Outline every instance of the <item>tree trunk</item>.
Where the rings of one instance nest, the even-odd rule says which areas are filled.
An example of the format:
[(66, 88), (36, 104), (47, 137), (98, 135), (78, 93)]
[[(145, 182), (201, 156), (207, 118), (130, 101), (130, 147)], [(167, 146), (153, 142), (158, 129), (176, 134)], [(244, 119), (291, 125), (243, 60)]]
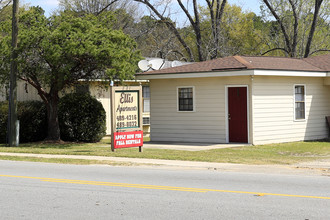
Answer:
[(279, 25), (280, 25), (281, 30), (285, 40), (285, 44), (286, 46), (285, 50), (288, 51), (289, 56), (292, 57), (292, 49), (289, 36), (287, 32), (287, 30), (284, 24), (282, 19), (279, 16), (273, 7), (268, 0), (262, 0), (266, 5), (271, 12), (274, 17)]
[(294, 2), (291, 0), (289, 0), (289, 2), (292, 8), (292, 11), (294, 19), (294, 29), (293, 40), (291, 50), (291, 57), (295, 57), (297, 56), (296, 52), (298, 40), (298, 26), (299, 24), (297, 11), (296, 2)]
[(304, 58), (307, 58), (310, 54), (310, 49), (312, 42), (315, 30), (317, 25), (317, 21), (318, 19), (319, 13), (323, 0), (315, 0), (315, 7), (314, 11), (313, 20), (309, 34), (305, 50)]
[(47, 114), (48, 130), (48, 134), (46, 140), (53, 141), (60, 141), (60, 133), (58, 117), (58, 106), (59, 100), (58, 93), (54, 94), (54, 93), (48, 97), (47, 110)]

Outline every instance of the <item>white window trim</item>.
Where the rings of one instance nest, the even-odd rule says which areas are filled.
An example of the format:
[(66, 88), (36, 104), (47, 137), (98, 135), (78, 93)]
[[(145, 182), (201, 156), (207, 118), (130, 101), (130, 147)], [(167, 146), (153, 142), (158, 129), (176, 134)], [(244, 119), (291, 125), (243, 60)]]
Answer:
[[(176, 91), (177, 108), (177, 112), (180, 113), (191, 113), (196, 112), (196, 105), (195, 90), (195, 86), (178, 86), (176, 89), (177, 93)], [(192, 88), (193, 90), (193, 111), (180, 111), (179, 108), (179, 89), (182, 88)]]
[(230, 143), (229, 140), (229, 120), (228, 115), (229, 111), (228, 102), (229, 104), (228, 97), (228, 89), (231, 87), (246, 87), (247, 89), (247, 125), (248, 139), (248, 143), (250, 143), (250, 108), (249, 91), (249, 86), (247, 85), (225, 85), (225, 118), (226, 136), (226, 143)]
[[(142, 112), (146, 114), (150, 113), (151, 109), (150, 107), (151, 105), (151, 99), (150, 86), (148, 85), (143, 85), (142, 87), (149, 87), (149, 98), (147, 98), (143, 97), (143, 88), (142, 89)], [(144, 101), (146, 100), (149, 100), (149, 111), (145, 111), (144, 105)]]
[[(294, 84), (293, 87), (293, 108), (294, 116), (293, 121), (298, 122), (305, 122), (306, 120), (306, 109), (307, 111), (306, 106), (306, 84)], [(296, 104), (295, 97), (295, 87), (298, 86), (303, 86), (304, 88), (304, 119), (296, 119), (295, 102)]]

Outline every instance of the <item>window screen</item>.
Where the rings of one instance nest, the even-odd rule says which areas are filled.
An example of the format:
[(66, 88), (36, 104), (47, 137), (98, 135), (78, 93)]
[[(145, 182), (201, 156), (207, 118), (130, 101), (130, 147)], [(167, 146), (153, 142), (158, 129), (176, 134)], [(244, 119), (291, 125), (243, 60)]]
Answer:
[(295, 118), (296, 120), (305, 119), (305, 86), (301, 85), (297, 85), (296, 87), (295, 85)]
[(148, 86), (143, 86), (142, 88), (143, 104), (143, 112), (150, 112), (150, 87)]
[(181, 111), (193, 111), (193, 88), (191, 87), (189, 88), (179, 88), (178, 91), (178, 110)]

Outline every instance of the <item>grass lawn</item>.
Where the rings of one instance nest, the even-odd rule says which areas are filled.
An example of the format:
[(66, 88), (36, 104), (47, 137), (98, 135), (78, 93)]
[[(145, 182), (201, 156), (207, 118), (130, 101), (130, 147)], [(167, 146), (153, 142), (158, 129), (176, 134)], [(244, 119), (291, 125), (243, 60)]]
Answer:
[[(139, 153), (137, 148), (120, 149), (112, 153), (110, 146), (110, 139), (105, 139), (98, 143), (70, 143), (58, 144), (32, 143), (22, 144), (18, 147), (10, 147), (0, 144), (0, 152), (24, 153), (47, 154), (80, 155), (107, 156), (116, 157), (146, 158), (176, 160), (200, 161), (213, 162), (233, 163), (250, 164), (291, 164), (323, 159), (330, 159), (330, 142), (323, 141), (315, 142), (299, 142), (253, 146), (240, 147), (223, 149), (219, 149), (200, 151), (188, 151), (161, 149), (144, 149), (142, 153)], [(55, 162), (62, 163), (89, 164), (91, 163), (96, 164), (96, 161), (83, 162), (79, 161), (73, 162), (66, 162), (59, 159), (51, 159), (48, 161), (34, 158), (33, 161)], [(0, 159), (18, 160), (15, 157), (0, 156)], [(23, 160), (29, 160), (27, 158)]]

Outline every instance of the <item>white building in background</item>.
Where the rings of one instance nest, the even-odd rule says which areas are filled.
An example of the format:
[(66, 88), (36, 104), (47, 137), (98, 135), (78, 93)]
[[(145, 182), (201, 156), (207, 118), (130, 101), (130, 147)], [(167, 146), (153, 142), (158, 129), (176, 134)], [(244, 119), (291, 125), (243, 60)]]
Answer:
[[(111, 136), (111, 122), (110, 93), (110, 89), (103, 86), (101, 81), (90, 81), (86, 82), (82, 81), (73, 88), (65, 90), (66, 91), (59, 93), (62, 97), (65, 93), (78, 92), (88, 92), (99, 101), (101, 102), (106, 112), (106, 134)], [(143, 91), (143, 124), (144, 134), (148, 136), (150, 131), (150, 91), (149, 84), (147, 80), (131, 80), (127, 81), (123, 81), (125, 85), (142, 85)], [(35, 88), (23, 81), (19, 81), (17, 84), (17, 101), (24, 101), (35, 100), (42, 101)], [(3, 91), (0, 95), (0, 101), (6, 101), (6, 93), (4, 88)]]

